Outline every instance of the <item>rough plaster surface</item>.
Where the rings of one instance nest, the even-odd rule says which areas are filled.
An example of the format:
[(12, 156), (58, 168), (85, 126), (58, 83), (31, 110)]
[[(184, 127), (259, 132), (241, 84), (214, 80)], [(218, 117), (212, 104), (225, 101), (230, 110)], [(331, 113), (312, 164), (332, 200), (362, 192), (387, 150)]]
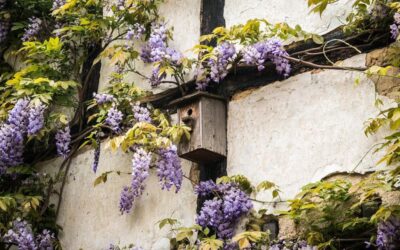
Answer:
[[(131, 171), (131, 155), (120, 152), (112, 153), (103, 147), (107, 144), (103, 142), (98, 173), (94, 174), (91, 169), (93, 158), (93, 149), (83, 152), (73, 159), (64, 192), (58, 222), (63, 228), (61, 239), (63, 249), (76, 249), (93, 250), (106, 249), (111, 242), (123, 245), (133, 243), (141, 246), (147, 250), (169, 250), (169, 241), (165, 238), (168, 234), (168, 230), (160, 230), (156, 222), (164, 218), (172, 217), (178, 219), (185, 225), (192, 225), (194, 221), (196, 208), (196, 197), (193, 192), (192, 186), (185, 178), (181, 190), (177, 195), (174, 191), (162, 191), (154, 169), (146, 183), (146, 188), (142, 197), (135, 201), (134, 210), (129, 214), (121, 215), (119, 211), (119, 197), (122, 186), (130, 184), (130, 175), (121, 176), (115, 175), (110, 175), (107, 182), (94, 187), (93, 183), (96, 177), (102, 173), (109, 170)], [(56, 170), (62, 160), (58, 159), (45, 163), (47, 170)], [(191, 164), (185, 160), (182, 168), (187, 176), (189, 172)]]
[(293, 26), (299, 24), (304, 30), (321, 34), (333, 29), (343, 24), (345, 19), (351, 8), (351, 4), (355, 1), (347, 0), (341, 0), (331, 5), (330, 4), (321, 17), (319, 14), (309, 14), (311, 8), (308, 8), (306, 0), (256, 0), (252, 1), (234, 0), (226, 0), (224, 14), (227, 27), (237, 24), (246, 22), (248, 19), (257, 18), (265, 18), (272, 23), (282, 22), (286, 22)]
[[(373, 83), (358, 73), (345, 71), (324, 70), (305, 73), (292, 77), (284, 81), (274, 83), (238, 96), (229, 103), (228, 114), (228, 174), (245, 174), (256, 184), (266, 179), (279, 185), (282, 191), (282, 200), (293, 198), (303, 185), (316, 181), (333, 172), (344, 172), (353, 170), (357, 164), (379, 137), (366, 137), (363, 132), (364, 123), (367, 119), (375, 116), (378, 111), (374, 106), (375, 96)], [(356, 170), (362, 172), (372, 169), (379, 156), (368, 154), (359, 166)], [(359, 66), (365, 62), (365, 55), (361, 55), (345, 61), (343, 65)], [(257, 197), (262, 200), (270, 200), (269, 194), (262, 193)], [(361, 77), (360, 85), (356, 88), (354, 82), (356, 77)], [(388, 99), (381, 97), (388, 103)], [(278, 209), (284, 208), (278, 205)]]
[[(200, 36), (200, 0), (165, 0), (160, 6), (159, 11), (161, 16), (165, 18), (167, 27), (172, 28), (173, 26), (173, 40), (169, 42), (169, 46), (180, 51), (189, 57), (194, 55), (189, 50), (197, 43)], [(161, 92), (173, 86), (169, 84), (163, 84), (156, 89), (152, 89), (149, 82), (142, 77), (134, 74), (128, 74), (125, 80), (130, 83), (134, 82), (138, 86), (147, 90), (151, 90), (156, 93)], [(99, 89), (101, 90), (108, 86), (108, 83), (110, 76), (114, 69), (113, 64), (112, 66), (106, 58), (102, 62), (102, 66), (100, 78), (100, 84)], [(136, 65), (138, 71), (147, 76), (151, 76), (151, 66), (138, 61)], [(135, 40), (135, 45), (139, 51), (143, 43)], [(187, 77), (190, 78), (191, 74)]]

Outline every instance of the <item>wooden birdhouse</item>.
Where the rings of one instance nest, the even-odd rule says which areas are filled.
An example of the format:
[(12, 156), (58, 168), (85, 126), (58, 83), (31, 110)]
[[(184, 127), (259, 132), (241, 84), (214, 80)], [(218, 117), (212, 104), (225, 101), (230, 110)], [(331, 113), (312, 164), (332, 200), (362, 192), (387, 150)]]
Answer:
[(196, 92), (196, 93), (189, 95), (174, 101), (169, 105), (177, 107), (178, 119), (180, 124), (185, 124), (191, 128), (191, 137), (189, 141), (181, 142), (179, 146), (179, 153), (181, 157), (194, 162), (201, 163), (208, 163), (217, 162), (224, 159), (226, 156), (226, 144), (227, 140), (226, 135), (227, 126), (226, 111), (226, 102), (222, 97), (204, 92)]

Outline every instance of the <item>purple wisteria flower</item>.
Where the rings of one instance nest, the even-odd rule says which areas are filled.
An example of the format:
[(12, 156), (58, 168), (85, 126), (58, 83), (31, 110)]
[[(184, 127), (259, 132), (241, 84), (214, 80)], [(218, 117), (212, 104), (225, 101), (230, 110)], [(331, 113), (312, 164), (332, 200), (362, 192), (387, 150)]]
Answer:
[(116, 2), (116, 6), (118, 9), (119, 10), (123, 10), (125, 7), (125, 0), (117, 0)]
[(379, 250), (395, 250), (400, 248), (400, 218), (398, 218), (393, 216), (388, 219), (387, 220), (380, 223), (379, 222), (376, 241), (376, 244)]
[(55, 237), (53, 233), (52, 233), (48, 230), (44, 229), (43, 232), (36, 237), (37, 242), (38, 246), (38, 249), (43, 250), (53, 250), (53, 243), (55, 239)]
[(196, 67), (195, 73), (196, 85), (196, 89), (198, 90), (205, 91), (209, 85), (210, 79), (207, 75), (206, 71), (201, 67), (197, 68)]
[(215, 48), (216, 55), (217, 59), (212, 59), (208, 60), (208, 65), (210, 68), (210, 75), (211, 79), (215, 82), (218, 83), (225, 78), (228, 73), (228, 67), (229, 63), (233, 61), (236, 56), (236, 50), (233, 44), (227, 42), (223, 42)]
[(54, 234), (49, 231), (45, 229), (40, 235), (39, 233), (35, 239), (31, 226), (27, 222), (22, 220), (18, 218), (18, 219), (13, 222), (13, 228), (9, 230), (3, 239), (6, 243), (11, 243), (17, 245), (19, 250), (53, 250), (53, 243), (55, 239)]
[(65, 158), (67, 157), (70, 151), (70, 145), (71, 141), (70, 128), (69, 126), (65, 126), (63, 129), (59, 129), (57, 132), (55, 137), (56, 141), (57, 152), (59, 156), (61, 156)]
[(135, 23), (133, 26), (129, 27), (127, 32), (126, 37), (125, 35), (126, 40), (132, 40), (133, 38), (138, 39), (142, 38), (141, 37), (145, 32), (145, 27), (142, 25), (138, 23)]
[(202, 197), (207, 197), (205, 196), (211, 195), (215, 192), (218, 192), (218, 186), (215, 182), (211, 180), (206, 180), (208, 181), (203, 181), (198, 184), (195, 188), (195, 194), (196, 194)]
[(10, 167), (19, 165), (23, 163), (24, 141), (27, 130), (29, 118), (29, 99), (24, 98), (18, 100), (12, 109), (8, 112), (8, 118), (6, 122), (0, 126), (0, 174), (4, 174), (7, 168)]
[(29, 23), (27, 28), (25, 29), (25, 33), (23, 34), (22, 41), (29, 41), (34, 39), (39, 33), (41, 29), (42, 21), (42, 20), (36, 17), (32, 17), (28, 19)]
[(7, 168), (10, 167), (19, 165), (23, 163), (24, 141), (24, 137), (21, 131), (16, 127), (11, 124), (3, 124), (0, 128), (0, 175), (5, 173)]
[(162, 189), (170, 190), (172, 186), (175, 186), (175, 192), (179, 191), (181, 187), (183, 175), (180, 159), (177, 153), (177, 149), (175, 145), (172, 145), (167, 148), (159, 150), (159, 158), (156, 164), (157, 168), (157, 173)]
[(227, 239), (232, 238), (237, 224), (242, 216), (248, 213), (252, 209), (253, 205), (248, 195), (241, 190), (234, 184), (230, 183), (220, 184), (216, 184), (210, 180), (205, 182), (201, 182), (195, 189), (196, 193), (201, 196), (207, 196), (212, 194), (216, 195), (213, 199), (205, 201), (197, 217), (196, 222), (203, 227), (210, 227), (216, 231), (218, 237), (222, 239)]
[(138, 122), (145, 122), (150, 123), (152, 122), (150, 110), (149, 112), (148, 108), (140, 106), (140, 104), (141, 103), (137, 102), (132, 106), (132, 112), (133, 110), (135, 120)]
[(44, 113), (46, 109), (46, 106), (42, 104), (33, 105), (31, 104), (29, 108), (29, 112), (28, 123), (27, 131), (29, 136), (36, 135), (44, 126)]
[(12, 125), (17, 129), (24, 135), (27, 131), (28, 124), (29, 120), (29, 103), (30, 103), (29, 99), (25, 98), (21, 99), (20, 98), (14, 106), (13, 109), (9, 111), (7, 123)]
[(214, 199), (205, 201), (201, 209), (201, 210), (196, 219), (196, 223), (204, 227), (211, 226), (209, 227), (217, 228), (224, 220), (224, 216), (222, 212), (222, 206), (223, 202), (221, 199), (215, 198)]
[(95, 174), (97, 171), (100, 157), (101, 147), (101, 141), (99, 136), (97, 134), (96, 140), (97, 146), (94, 151), (94, 160), (92, 165), (92, 169)]
[(114, 106), (108, 110), (106, 121), (105, 119), (105, 124), (109, 126), (114, 132), (118, 133), (122, 130), (121, 129), (120, 125), (123, 119), (123, 113), (120, 111)]
[(394, 22), (391, 26), (390, 24), (390, 28), (391, 38), (395, 40), (396, 40), (399, 35), (400, 23), (400, 13), (395, 13), (393, 17), (394, 21)]
[(210, 80), (208, 78), (204, 78), (204, 79), (197, 81), (196, 82), (196, 89), (201, 91), (205, 91), (207, 88), (209, 84)]
[(132, 160), (132, 179), (130, 187), (124, 187), (121, 193), (120, 202), (120, 211), (123, 213), (129, 213), (131, 210), (133, 205), (134, 199), (142, 195), (145, 186), (144, 183), (147, 178), (149, 174), (149, 169), (151, 161), (151, 154), (147, 152), (140, 148), (137, 148)]
[(115, 99), (113, 95), (104, 93), (93, 93), (93, 96), (97, 104), (100, 105), (107, 103), (111, 103), (115, 101)]
[(160, 85), (162, 81), (162, 80), (166, 78), (166, 74), (165, 73), (159, 74), (159, 67), (155, 67), (152, 69), (152, 73), (149, 79), (151, 86), (152, 87), (156, 87)]
[[(167, 62), (173, 65), (180, 65), (183, 57), (183, 55), (178, 51), (167, 46), (167, 35), (168, 31), (165, 24), (158, 24), (154, 23), (152, 26), (152, 30), (148, 41), (142, 48), (140, 56), (143, 62), (148, 63), (163, 62), (161, 61)], [(165, 73), (160, 74), (160, 65), (154, 65), (151, 76), (149, 80), (152, 87), (158, 86), (161, 83), (162, 79), (167, 78)]]
[(135, 197), (131, 187), (125, 186), (124, 186), (121, 192), (119, 206), (121, 213), (128, 213), (131, 211)]
[(53, 11), (57, 9), (58, 9), (64, 5), (65, 5), (66, 1), (67, 0), (54, 0), (53, 3), (51, 10), (53, 10)]
[(265, 68), (264, 64), (268, 61), (270, 61), (275, 64), (277, 72), (285, 77), (289, 76), (291, 69), (289, 62), (284, 56), (288, 56), (288, 53), (284, 50), (280, 41), (275, 39), (270, 39), (270, 40), (259, 42), (253, 45), (249, 46), (244, 49), (243, 56), (243, 60), (248, 64), (257, 66), (259, 71), (263, 70)]
[(172, 63), (172, 64), (176, 65), (180, 65), (181, 61), (183, 57), (182, 53), (174, 49), (168, 47), (167, 49), (166, 47), (166, 52), (165, 59)]
[(19, 250), (35, 250), (37, 249), (37, 245), (31, 228), (29, 224), (25, 221), (20, 221), (22, 220), (18, 219), (17, 220), (13, 222), (13, 229), (10, 229), (7, 234), (3, 237), (5, 242), (8, 243), (12, 243), (17, 245)]
[(149, 169), (151, 161), (151, 154), (147, 152), (143, 149), (142, 148), (138, 148), (134, 154), (133, 156), (132, 163), (132, 179), (131, 186), (135, 196), (138, 197), (141, 195), (144, 189), (144, 182), (147, 178), (149, 174)]
[(390, 28), (391, 38), (395, 40), (395, 38), (396, 40), (399, 34), (399, 28), (397, 24), (393, 24), (389, 26), (391, 27)]

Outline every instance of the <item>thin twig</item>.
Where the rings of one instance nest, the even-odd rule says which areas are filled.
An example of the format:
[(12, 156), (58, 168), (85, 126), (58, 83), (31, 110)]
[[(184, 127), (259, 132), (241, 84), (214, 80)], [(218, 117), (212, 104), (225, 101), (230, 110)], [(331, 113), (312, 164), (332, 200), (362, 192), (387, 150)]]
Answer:
[(335, 41), (343, 43), (348, 46), (348, 47), (353, 49), (357, 51), (360, 55), (362, 53), (359, 49), (347, 42), (343, 40), (339, 39), (333, 39), (328, 41), (324, 44), (324, 45), (322, 50), (323, 54), (327, 61), (331, 63), (333, 66), (334, 64), (334, 62), (330, 60), (328, 56), (327, 57), (326, 52), (325, 50), (327, 45), (330, 43)]
[(77, 151), (79, 147), (79, 144), (78, 144), (74, 146), (74, 148), (64, 161), (60, 167), (58, 175), (60, 174), (64, 166), (65, 165), (66, 165), (66, 169), (64, 174), (63, 179), (60, 190), (59, 194), (57, 207), (56, 210), (56, 220), (58, 217), (61, 206), (62, 199), (63, 193), (65, 186), (67, 178), (68, 172), (70, 168), (73, 156), (74, 156)]
[(341, 70), (345, 70), (360, 71), (364, 71), (368, 68), (364, 67), (347, 67), (337, 66), (323, 65), (317, 64), (299, 59), (291, 57), (292, 56), (282, 56), (290, 61), (291, 61), (303, 64), (304, 65), (314, 68), (324, 69)]

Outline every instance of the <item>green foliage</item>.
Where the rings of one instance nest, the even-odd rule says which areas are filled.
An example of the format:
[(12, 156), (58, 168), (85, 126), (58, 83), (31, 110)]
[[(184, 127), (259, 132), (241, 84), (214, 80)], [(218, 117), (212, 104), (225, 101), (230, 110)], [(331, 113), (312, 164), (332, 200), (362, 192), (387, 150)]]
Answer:
[(252, 247), (263, 246), (264, 244), (264, 246), (269, 244), (269, 234), (268, 232), (256, 231), (245, 231), (245, 232), (237, 234), (237, 235), (233, 237), (232, 241), (238, 243), (239, 249), (248, 249)]
[[(200, 37), (200, 42), (206, 41), (210, 41), (217, 38), (217, 42), (220, 43), (224, 41), (228, 41), (245, 45), (251, 44), (268, 39), (269, 38), (275, 37), (279, 38), (283, 40), (294, 39), (307, 39), (311, 38), (314, 34), (310, 34), (302, 30), (300, 26), (298, 25), (293, 28), (286, 23), (281, 23), (273, 24), (269, 23), (266, 19), (252, 19), (243, 24), (235, 25), (229, 28), (221, 27), (215, 28), (211, 34)], [(201, 48), (201, 46), (198, 46), (194, 48)]]
[(333, 243), (329, 241), (333, 236), (343, 238), (358, 234), (368, 233), (373, 226), (368, 217), (362, 217), (360, 206), (353, 206), (359, 199), (357, 194), (350, 191), (351, 183), (343, 180), (337, 180), (335, 181), (325, 181), (309, 184), (303, 187), (301, 192), (294, 199), (290, 201), (290, 210), (284, 213), (294, 220), (301, 229), (301, 238), (306, 238), (311, 245)]
[(216, 182), (217, 184), (222, 183), (229, 183), (231, 182), (236, 184), (244, 191), (249, 194), (250, 194), (255, 191), (255, 189), (248, 178), (243, 175), (235, 175), (231, 176), (225, 176), (218, 178)]

